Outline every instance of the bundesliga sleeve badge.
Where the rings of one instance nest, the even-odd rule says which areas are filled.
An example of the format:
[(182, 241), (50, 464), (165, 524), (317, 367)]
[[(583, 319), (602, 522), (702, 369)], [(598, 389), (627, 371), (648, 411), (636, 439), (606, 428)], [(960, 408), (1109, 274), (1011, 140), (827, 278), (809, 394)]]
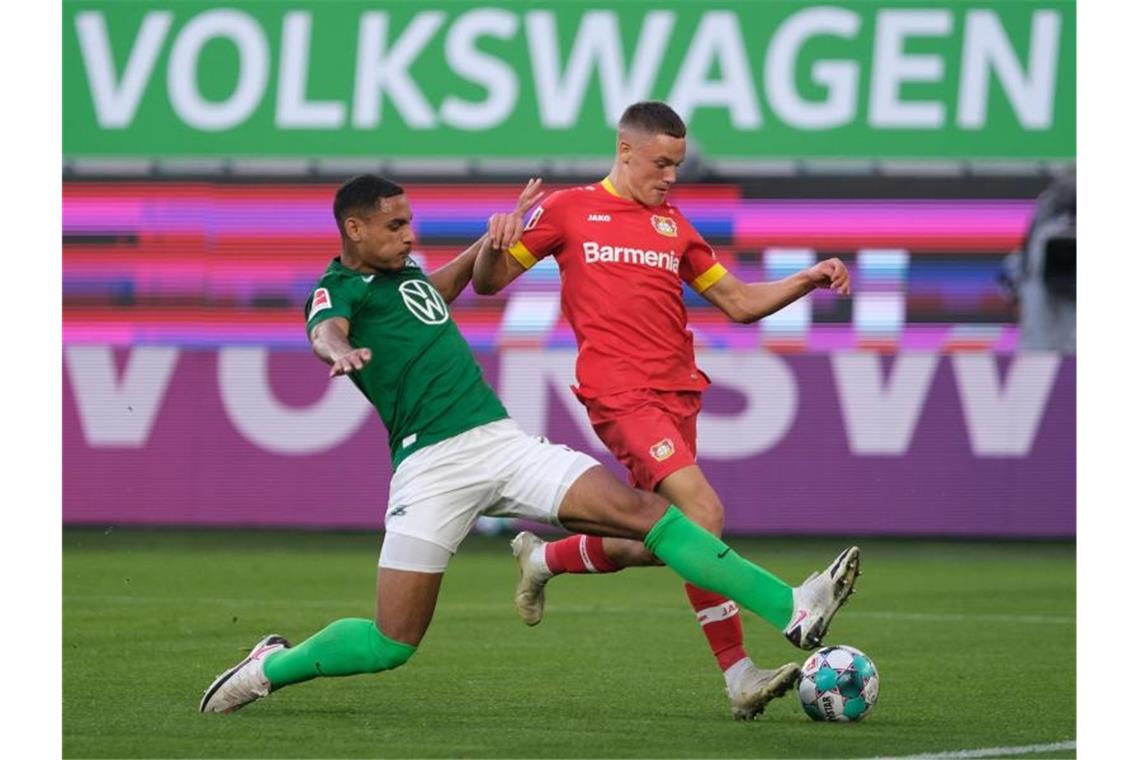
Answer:
[(315, 314), (323, 310), (331, 308), (331, 298), (328, 290), (322, 287), (317, 289), (314, 293), (310, 312), (308, 318), (311, 320)]
[(657, 215), (652, 215), (651, 222), (653, 227), (660, 235), (671, 237), (677, 237), (677, 226), (675, 220), (669, 217)]

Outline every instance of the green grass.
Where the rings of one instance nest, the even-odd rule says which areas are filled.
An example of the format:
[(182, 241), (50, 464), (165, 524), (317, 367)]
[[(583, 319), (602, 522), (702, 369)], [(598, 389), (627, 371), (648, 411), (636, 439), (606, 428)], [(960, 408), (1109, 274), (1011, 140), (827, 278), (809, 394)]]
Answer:
[[(883, 676), (879, 704), (861, 724), (814, 724), (803, 714), (794, 695), (778, 701), (756, 722), (731, 721), (721, 679), (675, 577), (668, 569), (636, 569), (608, 577), (563, 576), (551, 583), (545, 622), (531, 630), (518, 621), (510, 601), (516, 572), (505, 539), (471, 537), (451, 564), (431, 631), (410, 664), (392, 673), (318, 680), (286, 689), (229, 717), (197, 714), (199, 694), (219, 671), (237, 661), (262, 634), (276, 631), (298, 642), (336, 617), (371, 616), (378, 537), (362, 535), (65, 531), (63, 550), (63, 748), (65, 757), (866, 757), (1062, 742), (1075, 738), (1075, 545), (863, 541), (865, 571), (857, 594), (833, 623), (828, 643), (850, 643), (871, 655)], [(838, 540), (733, 540), (742, 553), (793, 582), (832, 558)], [(753, 658), (762, 664), (804, 659), (760, 619), (746, 614), (746, 642)], [(1036, 756), (1074, 756), (1065, 750)]]

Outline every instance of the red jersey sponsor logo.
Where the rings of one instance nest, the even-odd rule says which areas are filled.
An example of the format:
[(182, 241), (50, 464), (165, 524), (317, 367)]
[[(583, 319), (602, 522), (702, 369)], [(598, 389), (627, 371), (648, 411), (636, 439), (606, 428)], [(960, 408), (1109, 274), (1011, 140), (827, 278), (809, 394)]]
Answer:
[(679, 273), (680, 267), (680, 259), (673, 250), (667, 251), (657, 251), (649, 249), (604, 245), (594, 241), (583, 241), (582, 248), (586, 264), (605, 263), (619, 263), (634, 264), (654, 268), (659, 268), (674, 273)]
[(669, 237), (677, 237), (678, 234), (676, 221), (669, 217), (654, 215), (651, 218), (652, 227), (660, 234)]
[(675, 453), (675, 448), (671, 439), (665, 438), (650, 447), (649, 452), (654, 459), (659, 462), (666, 460)]
[[(591, 399), (632, 389), (703, 391), (708, 383), (697, 370), (693, 354), (693, 337), (688, 327), (682, 282), (692, 283), (716, 264), (707, 244), (678, 210), (666, 205), (647, 208), (613, 196), (599, 185), (556, 191), (543, 201), (543, 216), (523, 234), (521, 242), (529, 256), (515, 254), (526, 266), (550, 256), (560, 270), (562, 310), (574, 330), (579, 349), (576, 370), (580, 398)], [(652, 222), (653, 215), (663, 220), (660, 232)], [(641, 444), (641, 457), (647, 457), (649, 441)]]

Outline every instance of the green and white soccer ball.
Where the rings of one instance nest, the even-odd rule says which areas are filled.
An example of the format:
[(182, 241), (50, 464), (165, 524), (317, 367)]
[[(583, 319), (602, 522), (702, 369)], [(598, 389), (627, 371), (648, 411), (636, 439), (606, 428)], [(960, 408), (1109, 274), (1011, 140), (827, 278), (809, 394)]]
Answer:
[(813, 720), (846, 722), (862, 720), (870, 713), (877, 699), (879, 688), (879, 673), (873, 661), (863, 652), (853, 647), (839, 645), (824, 648), (813, 653), (803, 665), (798, 691), (803, 709)]

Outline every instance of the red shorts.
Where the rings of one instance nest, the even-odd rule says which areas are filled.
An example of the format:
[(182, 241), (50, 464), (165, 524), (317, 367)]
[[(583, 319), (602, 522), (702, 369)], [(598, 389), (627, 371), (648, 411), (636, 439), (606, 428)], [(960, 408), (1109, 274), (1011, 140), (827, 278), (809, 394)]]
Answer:
[(666, 477), (684, 467), (694, 464), (696, 455), (696, 424), (701, 405), (701, 393), (696, 391), (672, 391), (634, 390), (597, 398), (583, 399), (593, 428), (602, 441), (630, 473), (630, 483), (636, 487), (651, 491)]

